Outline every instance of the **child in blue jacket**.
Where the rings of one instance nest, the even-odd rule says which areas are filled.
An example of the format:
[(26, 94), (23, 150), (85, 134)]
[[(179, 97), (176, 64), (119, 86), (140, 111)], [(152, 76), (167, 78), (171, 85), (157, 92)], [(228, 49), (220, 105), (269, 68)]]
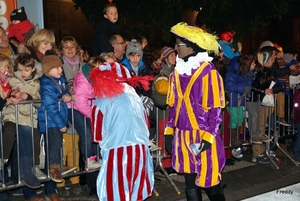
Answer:
[[(40, 79), (40, 84), (41, 88), (40, 91), (42, 103), (41, 107), (39, 108), (38, 115), (39, 126), (40, 132), (45, 134), (46, 140), (48, 137), (48, 143), (45, 144), (46, 156), (46, 162), (48, 162), (47, 157), (49, 157), (49, 173), (51, 178), (54, 182), (49, 182), (45, 184), (45, 195), (51, 197), (57, 195), (55, 191), (55, 182), (63, 182), (63, 178), (61, 174), (61, 169), (60, 165), (61, 161), (62, 137), (62, 133), (66, 132), (67, 128), (68, 116), (68, 109), (66, 103), (67, 102), (71, 101), (71, 97), (67, 89), (66, 83), (66, 79), (63, 75), (62, 70), (62, 63), (59, 57), (54, 55), (45, 55), (42, 60), (42, 67), (44, 75)], [(58, 99), (63, 99), (59, 103)], [(46, 170), (48, 167), (46, 164)]]

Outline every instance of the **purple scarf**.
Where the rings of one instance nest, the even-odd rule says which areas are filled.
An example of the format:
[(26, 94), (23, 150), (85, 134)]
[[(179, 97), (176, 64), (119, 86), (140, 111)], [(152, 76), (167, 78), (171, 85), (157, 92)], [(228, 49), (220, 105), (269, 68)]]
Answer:
[(79, 59), (79, 56), (77, 55), (74, 56), (74, 61), (70, 61), (67, 57), (64, 56), (62, 57), (64, 62), (68, 64), (74, 72), (76, 68), (79, 64), (80, 63)]

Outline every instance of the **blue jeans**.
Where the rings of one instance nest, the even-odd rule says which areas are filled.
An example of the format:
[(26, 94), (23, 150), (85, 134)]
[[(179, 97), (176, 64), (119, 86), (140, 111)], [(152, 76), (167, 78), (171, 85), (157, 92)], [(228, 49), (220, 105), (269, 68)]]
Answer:
[[(91, 127), (91, 123), (89, 118), (85, 118), (83, 114), (82, 114), (77, 110), (73, 109), (74, 115), (74, 127), (80, 137), (80, 141), (79, 148), (82, 155), (82, 157), (84, 161), (91, 156), (97, 155), (97, 144), (93, 143), (92, 142), (92, 136)], [(71, 124), (72, 124), (72, 109), (69, 109), (68, 114), (68, 119)], [(86, 126), (86, 131), (85, 128), (85, 124)], [(86, 148), (87, 146), (87, 150)]]
[(48, 148), (49, 153), (47, 153), (47, 145), (46, 138), (47, 140), (47, 136), (45, 133), (45, 148), (46, 156), (50, 157), (49, 158), (49, 164), (59, 164), (61, 163), (61, 159), (62, 141), (62, 132), (57, 128), (49, 128), (48, 131)]
[[(32, 128), (29, 126), (18, 125), (19, 143), (19, 147), (20, 157), (26, 156), (31, 157), (32, 157), (36, 154), (33, 155), (32, 142), (32, 136), (31, 131), (32, 133)], [(38, 137), (36, 136), (40, 136), (39, 131), (37, 128), (33, 128), (33, 132), (34, 142), (37, 140), (39, 141), (39, 139), (35, 139)], [(35, 146), (33, 147), (38, 149), (38, 150), (34, 150), (35, 152), (37, 151), (39, 155), (39, 148), (40, 147)]]
[(296, 124), (297, 128), (298, 135), (296, 141), (295, 140), (294, 151), (294, 157), (298, 159), (299, 161), (300, 159), (300, 124)]
[[(45, 152), (46, 156), (45, 161), (45, 168), (44, 170), (45, 174), (48, 174), (48, 156), (49, 158), (49, 163), (52, 164), (59, 164), (61, 163), (61, 159), (62, 139), (62, 134), (58, 128), (49, 128), (48, 131), (48, 145), (46, 141), (47, 137), (45, 133)], [(54, 194), (56, 194), (56, 183), (53, 181), (49, 181), (45, 183), (44, 184), (44, 193), (46, 196)], [(26, 199), (30, 199), (36, 196), (36, 191), (35, 189), (31, 189), (25, 186), (23, 188), (23, 192), (24, 196)], [(49, 151), (48, 149), (47, 145), (48, 147), (49, 145)]]

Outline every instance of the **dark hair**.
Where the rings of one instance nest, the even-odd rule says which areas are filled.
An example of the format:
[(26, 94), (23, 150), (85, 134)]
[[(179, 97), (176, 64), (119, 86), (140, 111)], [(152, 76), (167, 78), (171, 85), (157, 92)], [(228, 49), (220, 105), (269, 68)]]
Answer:
[(148, 39), (144, 36), (139, 36), (134, 38), (138, 41), (136, 42), (140, 42), (138, 43), (142, 44), (144, 38), (146, 40)]
[(188, 47), (192, 48), (195, 53), (201, 52), (205, 52), (207, 51), (203, 49), (196, 44), (184, 38), (177, 36), (176, 36), (180, 41), (186, 44), (186, 47)]
[[(154, 44), (149, 44), (147, 45), (146, 45), (143, 51), (143, 61), (144, 63), (148, 68), (153, 66), (153, 62), (157, 61), (161, 56), (161, 49), (160, 45)], [(155, 71), (154, 72), (154, 73), (158, 73), (161, 69), (156, 68), (151, 70)]]
[(103, 10), (103, 15), (106, 14), (108, 8), (113, 7), (117, 8), (116, 4), (112, 3), (109, 3), (108, 5), (107, 3)]
[(256, 59), (256, 57), (252, 55), (243, 55), (238, 58), (238, 62), (240, 65), (238, 72), (239, 77), (240, 76), (249, 75), (251, 74), (249, 74), (250, 68), (253, 62), (255, 63)]
[[(18, 71), (18, 64), (23, 65), (25, 69), (28, 68), (34, 68), (35, 66), (35, 61), (34, 59), (30, 54), (26, 53), (22, 53), (20, 54), (19, 54), (17, 58), (15, 60), (15, 66), (14, 71)], [(34, 77), (36, 70), (32, 72), (32, 76)]]
[(26, 53), (22, 53), (20, 54), (19, 54), (15, 61), (15, 65), (17, 66), (19, 64), (24, 65), (22, 66), (34, 68), (35, 66), (35, 62), (33, 58), (30, 54)]

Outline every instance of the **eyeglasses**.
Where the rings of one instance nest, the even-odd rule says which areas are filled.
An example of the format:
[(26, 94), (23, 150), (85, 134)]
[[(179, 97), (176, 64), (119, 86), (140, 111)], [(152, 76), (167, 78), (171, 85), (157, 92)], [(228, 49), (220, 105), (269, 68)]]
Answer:
[(182, 43), (175, 43), (175, 46), (179, 47), (180, 46), (186, 46), (186, 44)]
[(124, 41), (120, 42), (116, 42), (113, 44), (124, 44), (126, 42)]

